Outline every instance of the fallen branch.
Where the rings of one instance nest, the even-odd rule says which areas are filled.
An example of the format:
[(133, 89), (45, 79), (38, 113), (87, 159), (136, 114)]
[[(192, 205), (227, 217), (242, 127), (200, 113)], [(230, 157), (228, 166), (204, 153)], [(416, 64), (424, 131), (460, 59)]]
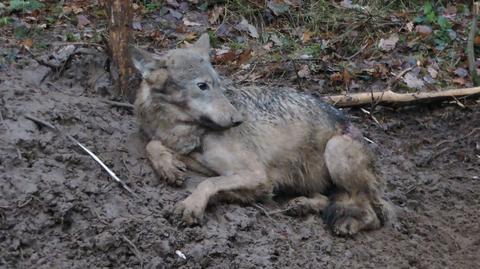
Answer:
[(480, 95), (480, 87), (475, 87), (473, 88), (469, 88), (455, 89), (436, 92), (403, 93), (396, 93), (390, 90), (379, 92), (369, 92), (345, 95), (341, 95), (327, 96), (323, 97), (324, 101), (328, 102), (338, 107), (351, 107), (367, 105), (374, 103), (386, 106), (398, 106), (411, 105), (421, 103), (435, 102), (454, 99), (455, 98), (470, 98)]
[(30, 115), (26, 115), (25, 117), (30, 120), (42, 126), (44, 126), (61, 135), (67, 138), (75, 144), (77, 145), (84, 151), (100, 165), (116, 182), (120, 184), (122, 188), (123, 188), (132, 195), (137, 198), (139, 198), (139, 196), (132, 191), (122, 180), (118, 178), (114, 172), (110, 169), (92, 152), (77, 140), (73, 137), (65, 133), (53, 125), (47, 122)]

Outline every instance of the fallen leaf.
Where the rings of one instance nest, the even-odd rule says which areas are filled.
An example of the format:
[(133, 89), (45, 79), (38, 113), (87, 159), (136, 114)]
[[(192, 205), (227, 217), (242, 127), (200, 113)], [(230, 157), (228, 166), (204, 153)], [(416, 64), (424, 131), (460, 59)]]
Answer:
[(132, 28), (135, 30), (141, 31), (143, 29), (142, 26), (141, 22), (137, 21), (133, 21), (135, 22), (132, 22)]
[(184, 39), (187, 41), (192, 41), (197, 39), (197, 34), (195, 32), (191, 32), (187, 34)]
[(219, 65), (222, 64), (227, 64), (232, 62), (236, 60), (237, 56), (234, 50), (230, 49), (228, 52), (220, 54), (217, 54), (213, 57), (212, 62)]
[(297, 73), (300, 78), (306, 78), (310, 76), (310, 70), (308, 65), (306, 64), (305, 63)]
[(84, 15), (77, 15), (77, 28), (81, 29), (85, 27), (86, 25), (90, 24), (90, 22), (86, 16)]
[(399, 40), (399, 38), (397, 34), (392, 34), (388, 39), (384, 39), (382, 38), (379, 43), (379, 48), (384, 51), (390, 51), (394, 49), (396, 45), (396, 44)]
[(406, 27), (409, 32), (412, 32), (414, 27), (414, 23), (412, 22), (408, 22), (406, 25)]
[(264, 49), (268, 51), (272, 51), (271, 50), (273, 46), (273, 43), (271, 42), (267, 42), (267, 44), (263, 46)]
[(238, 56), (237, 63), (239, 65), (241, 65), (248, 61), (251, 58), (252, 54), (252, 50), (250, 49), (248, 49), (244, 51)]
[(343, 78), (342, 74), (337, 72), (338, 73), (332, 73), (334, 74), (330, 75), (330, 80), (333, 82), (342, 82)]
[(255, 26), (252, 25), (248, 23), (248, 21), (244, 18), (243, 17), (240, 23), (236, 25), (236, 29), (240, 31), (243, 31), (249, 33), (250, 36), (254, 38), (258, 38), (259, 36), (258, 32)]
[(345, 68), (342, 73), (342, 79), (346, 86), (348, 86), (350, 84), (351, 80), (351, 76), (348, 70)]
[(30, 38), (26, 38), (28, 39), (23, 40), (21, 44), (26, 48), (29, 49), (33, 46), (33, 40)]
[(282, 46), (283, 44), (282, 40), (275, 34), (273, 34), (270, 36), (270, 40), (273, 41), (276, 46)]
[(167, 5), (171, 6), (175, 8), (177, 8), (181, 5), (175, 0), (168, 0), (166, 1)]
[(184, 25), (189, 26), (201, 26), (202, 24), (196, 22), (192, 22), (186, 19), (183, 20)]
[(476, 36), (474, 40), (475, 45), (480, 45), (480, 36)]
[(288, 12), (289, 8), (289, 6), (286, 2), (279, 0), (269, 0), (267, 3), (268, 8), (273, 12), (275, 16), (278, 16)]
[(418, 25), (415, 27), (415, 31), (420, 34), (426, 36), (431, 34), (432, 32), (432, 28), (428, 26), (424, 25)]
[(456, 69), (452, 72), (456, 75), (462, 78), (466, 77), (468, 75), (468, 71), (464, 68), (460, 68), (462, 67)]
[(463, 78), (460, 77), (452, 79), (453, 84), (454, 83), (462, 86), (466, 84), (466, 80)]
[(302, 43), (306, 43), (310, 41), (314, 33), (309, 31), (305, 31), (302, 35), (301, 39)]
[(211, 24), (215, 24), (223, 13), (224, 9), (222, 6), (215, 6), (211, 12), (209, 14), (209, 23)]
[(428, 72), (433, 79), (437, 78), (438, 74), (438, 71), (431, 66), (428, 66), (427, 69)]
[(409, 88), (419, 89), (423, 88), (424, 84), (424, 82), (420, 79), (410, 72), (406, 74), (405, 75), (403, 79)]

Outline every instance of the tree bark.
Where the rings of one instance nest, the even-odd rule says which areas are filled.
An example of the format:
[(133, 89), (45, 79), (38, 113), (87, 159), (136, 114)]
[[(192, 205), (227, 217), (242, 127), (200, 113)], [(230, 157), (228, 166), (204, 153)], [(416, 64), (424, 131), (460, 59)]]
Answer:
[(109, 39), (108, 43), (110, 60), (110, 71), (117, 91), (117, 95), (123, 99), (133, 102), (135, 97), (135, 93), (139, 83), (139, 77), (130, 57), (129, 46), (131, 39), (132, 9), (131, 0), (106, 0), (106, 11), (108, 19), (109, 33)]
[(322, 97), (325, 101), (330, 103), (337, 107), (351, 107), (375, 104), (387, 106), (399, 106), (412, 105), (420, 103), (437, 102), (447, 100), (455, 100), (455, 98), (472, 97), (480, 96), (480, 87), (476, 87), (470, 88), (455, 89), (436, 92), (403, 93), (403, 94), (396, 93), (390, 90), (382, 92), (369, 92), (346, 95), (340, 95), (328, 96)]

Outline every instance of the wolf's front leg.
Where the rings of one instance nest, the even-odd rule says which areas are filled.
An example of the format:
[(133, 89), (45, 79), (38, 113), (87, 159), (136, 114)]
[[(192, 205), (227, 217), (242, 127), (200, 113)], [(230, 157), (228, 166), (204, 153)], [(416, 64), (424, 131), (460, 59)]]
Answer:
[(153, 167), (158, 176), (165, 180), (168, 184), (178, 186), (182, 185), (185, 178), (186, 165), (182, 162), (178, 160), (175, 153), (163, 145), (160, 141), (156, 140), (152, 140), (147, 144), (146, 149), (148, 158), (152, 164)]
[(248, 172), (229, 176), (222, 176), (209, 178), (202, 182), (198, 186), (191, 195), (177, 205), (175, 209), (175, 215), (181, 218), (184, 223), (188, 225), (199, 224), (202, 218), (206, 207), (211, 199), (216, 199), (243, 202), (251, 202), (264, 195), (272, 191), (272, 185), (267, 179), (265, 173)]

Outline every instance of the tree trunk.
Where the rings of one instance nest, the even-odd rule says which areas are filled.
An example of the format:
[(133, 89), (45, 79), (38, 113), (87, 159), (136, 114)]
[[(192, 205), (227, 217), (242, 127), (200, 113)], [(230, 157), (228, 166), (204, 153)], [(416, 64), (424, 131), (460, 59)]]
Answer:
[(108, 43), (110, 60), (110, 70), (114, 84), (117, 90), (117, 95), (123, 99), (127, 99), (132, 103), (140, 80), (137, 72), (132, 63), (129, 51), (129, 47), (131, 34), (132, 15), (132, 6), (130, 0), (106, 0), (106, 11), (108, 19), (109, 33), (109, 39)]

